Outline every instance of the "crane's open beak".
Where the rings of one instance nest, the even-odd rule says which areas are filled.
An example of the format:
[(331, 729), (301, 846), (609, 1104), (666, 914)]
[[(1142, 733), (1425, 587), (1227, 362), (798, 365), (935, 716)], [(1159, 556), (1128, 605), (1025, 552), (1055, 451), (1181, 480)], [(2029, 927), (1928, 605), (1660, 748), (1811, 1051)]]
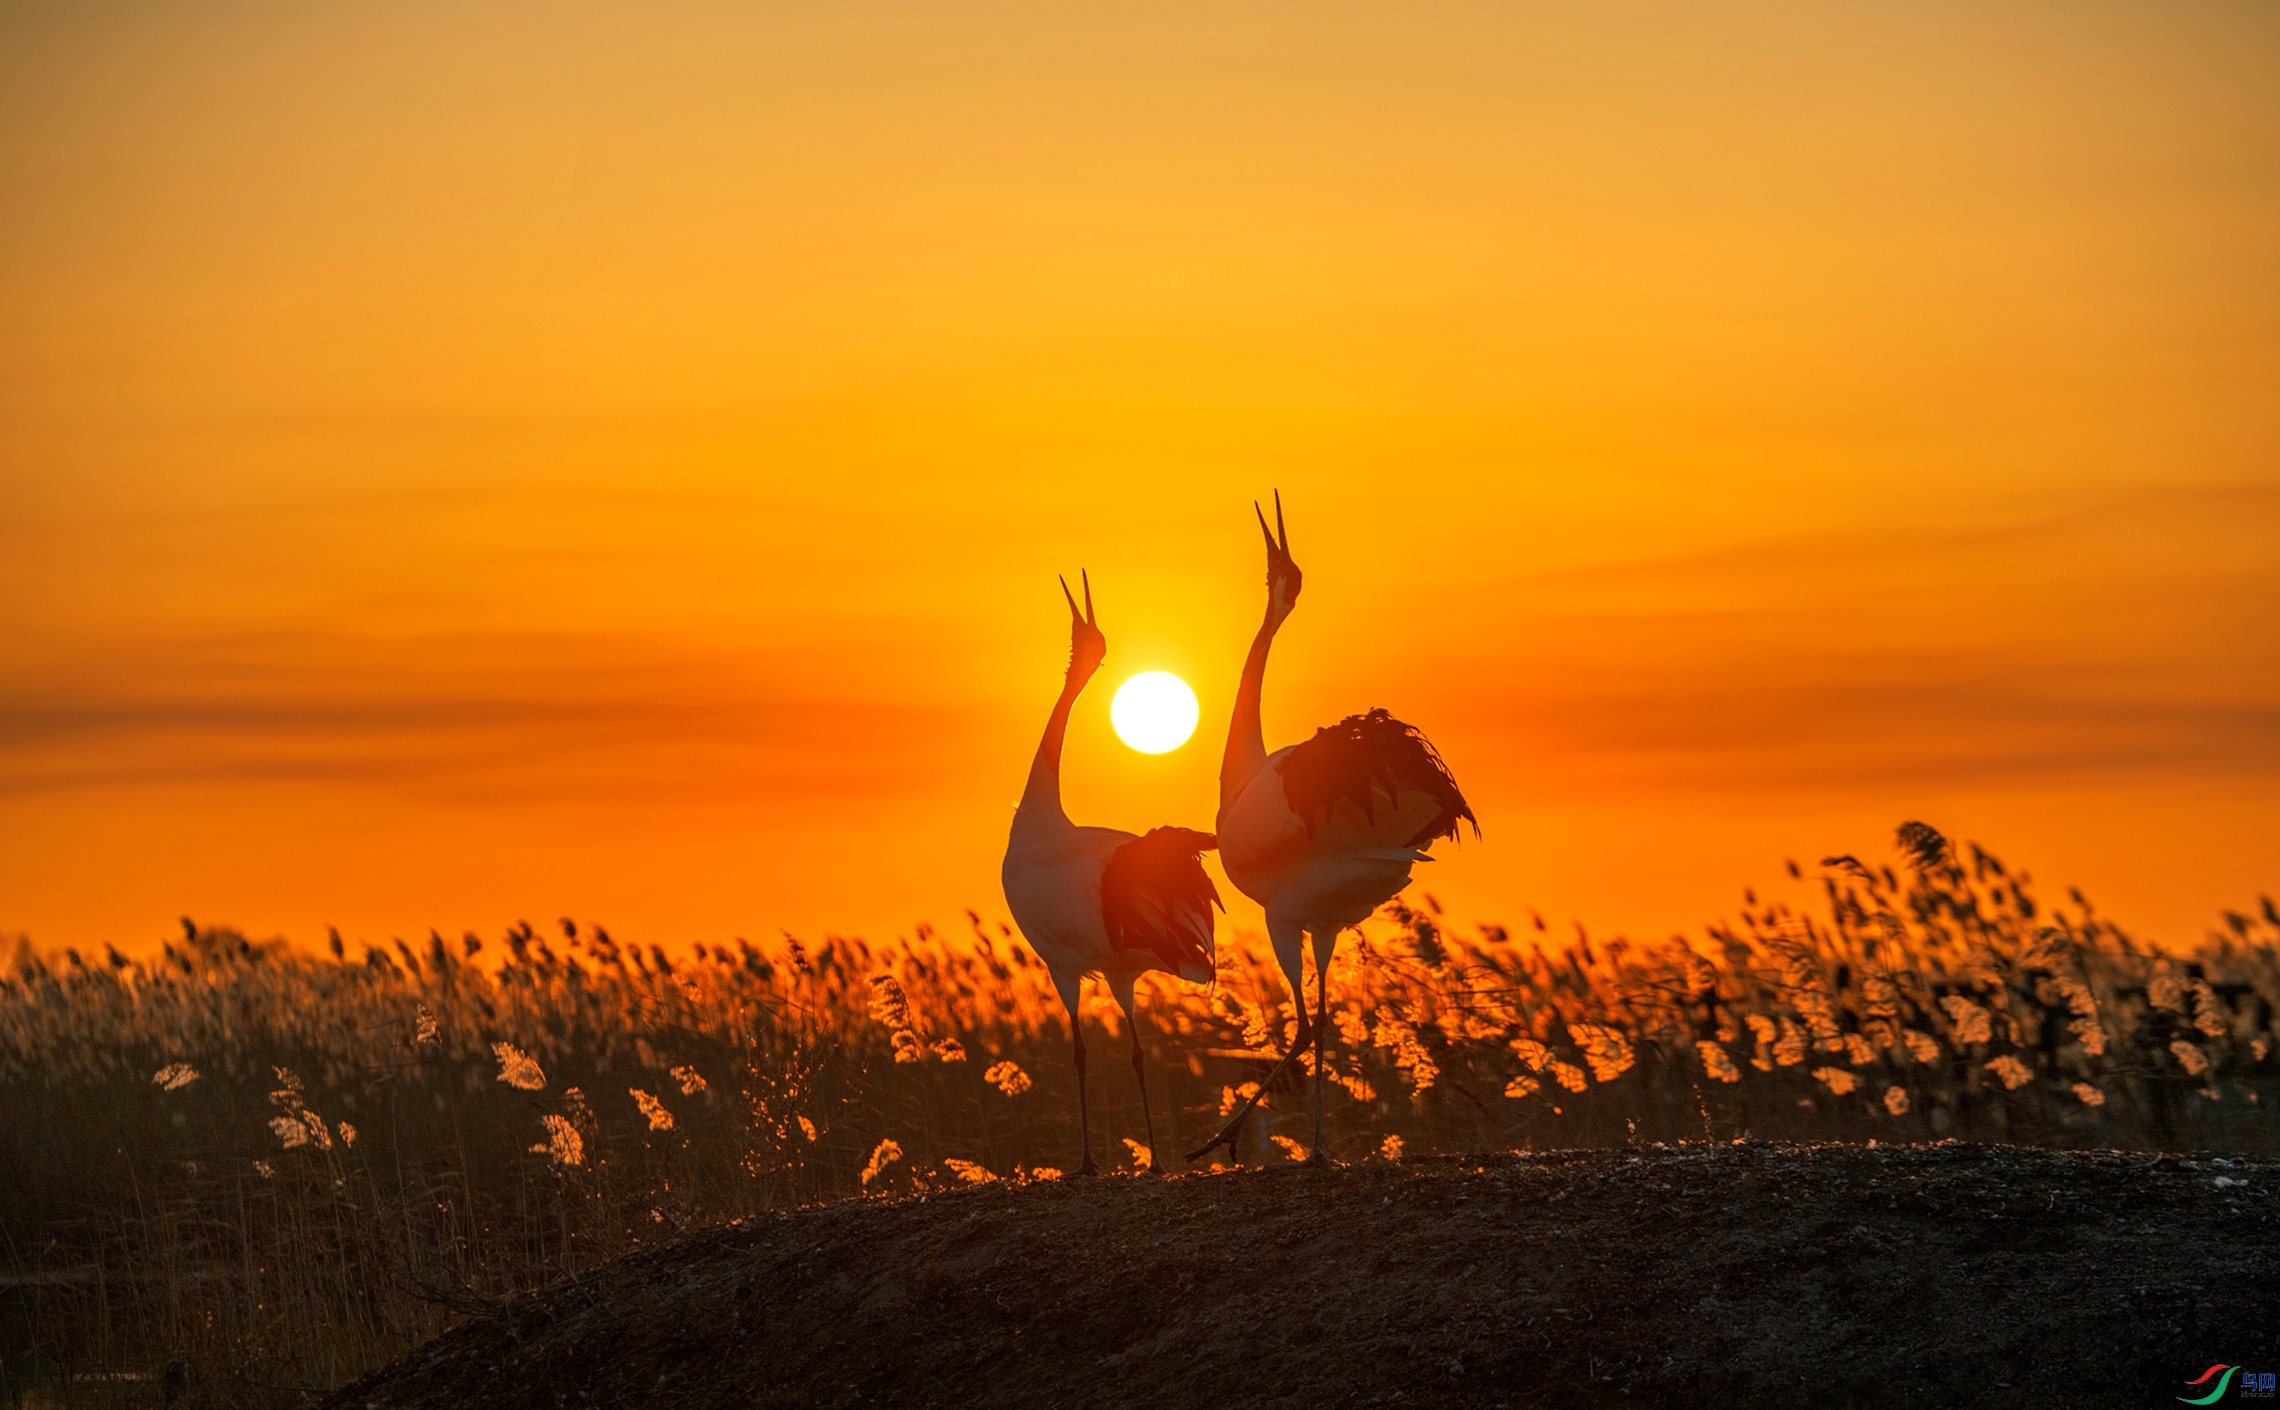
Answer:
[(1277, 514), (1274, 529), (1269, 530), (1261, 507), (1254, 501), (1254, 509), (1271, 559), (1276, 557), (1289, 558), (1289, 544), (1278, 490), (1274, 492)]
[(1084, 609), (1080, 613), (1075, 597), (1068, 588), (1064, 576), (1060, 577), (1059, 581), (1069, 605), (1074, 623), (1097, 627), (1089, 586), (1089, 575), (1080, 569), (1084, 590)]

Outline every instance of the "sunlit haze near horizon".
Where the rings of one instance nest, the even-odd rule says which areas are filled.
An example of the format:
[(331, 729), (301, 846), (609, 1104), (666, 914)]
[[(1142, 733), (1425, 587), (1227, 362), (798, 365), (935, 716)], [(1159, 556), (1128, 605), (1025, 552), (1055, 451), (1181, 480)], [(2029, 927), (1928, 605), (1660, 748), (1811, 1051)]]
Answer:
[[(1110, 655), (1073, 721), (1063, 776), (1079, 822), (1209, 828), (1233, 683), (1265, 600), (1254, 502), (1280, 490), (1305, 588), (1266, 681), (1268, 746), (1377, 705), (1426, 729), (1484, 827), (1418, 873), (1455, 919), (1651, 935), (1692, 930), (1826, 854), (1886, 859), (1893, 826), (1921, 817), (2158, 939), (2185, 941), (2280, 880), (2280, 12), (2264, 4), (856, 4), (31, 4), (0, 23), (0, 938), (147, 950), (187, 915), (261, 935), (386, 940), (574, 916), (648, 943), (832, 932), (880, 937), (1003, 914), (997, 858), (1069, 649), (1059, 576), (1088, 572)], [(1110, 730), (1114, 687), (1156, 669), (1195, 688), (1202, 724), (1171, 753), (1139, 754)], [(1237, 928), (1259, 913), (1222, 881)]]

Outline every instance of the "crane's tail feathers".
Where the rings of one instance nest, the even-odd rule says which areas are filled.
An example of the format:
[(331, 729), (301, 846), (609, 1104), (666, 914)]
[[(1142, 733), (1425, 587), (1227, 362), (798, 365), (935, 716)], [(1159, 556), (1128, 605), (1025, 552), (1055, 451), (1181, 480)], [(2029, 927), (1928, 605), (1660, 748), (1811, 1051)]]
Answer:
[(1480, 826), (1448, 768), (1424, 734), (1381, 708), (1350, 716), (1291, 749), (1279, 766), (1285, 795), (1293, 811), (1306, 822), (1310, 838), (1340, 800), (1351, 803), (1369, 820), (1375, 822), (1381, 790), (1398, 806), (1405, 791), (1426, 794), (1435, 805), (1412, 835), (1401, 840), (1409, 849), (1420, 850), (1442, 837), (1457, 838), (1460, 823), (1471, 823), (1477, 838)]
[(1101, 878), (1102, 913), (1111, 949), (1154, 954), (1170, 972), (1196, 967), (1208, 975), (1215, 969), (1215, 908), (1225, 908), (1199, 858), (1217, 845), (1213, 835), (1179, 827), (1161, 827), (1116, 848), (1109, 856)]

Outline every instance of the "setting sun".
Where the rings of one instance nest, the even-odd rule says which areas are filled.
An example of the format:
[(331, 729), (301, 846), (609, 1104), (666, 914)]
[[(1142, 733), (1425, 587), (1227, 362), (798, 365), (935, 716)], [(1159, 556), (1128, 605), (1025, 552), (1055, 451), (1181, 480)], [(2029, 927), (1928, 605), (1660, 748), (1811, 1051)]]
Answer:
[(1133, 749), (1148, 754), (1163, 754), (1177, 748), (1191, 738), (1199, 718), (1199, 704), (1191, 688), (1177, 676), (1165, 671), (1147, 671), (1131, 677), (1118, 689), (1111, 706), (1111, 720), (1118, 737)]

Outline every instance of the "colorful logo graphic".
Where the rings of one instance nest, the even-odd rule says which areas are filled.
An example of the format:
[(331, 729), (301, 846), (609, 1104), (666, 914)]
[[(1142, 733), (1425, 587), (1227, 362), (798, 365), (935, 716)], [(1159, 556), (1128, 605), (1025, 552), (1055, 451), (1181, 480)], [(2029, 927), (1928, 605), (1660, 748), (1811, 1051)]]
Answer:
[(2181, 1402), (2194, 1405), (2206, 1405), (2214, 1403), (2225, 1393), (2240, 1368), (2236, 1365), (2220, 1364), (2211, 1366), (2198, 1377), (2187, 1383), (2188, 1388), (2203, 1385), (2222, 1372), (2213, 1389), (2199, 1397), (2176, 1397)]

